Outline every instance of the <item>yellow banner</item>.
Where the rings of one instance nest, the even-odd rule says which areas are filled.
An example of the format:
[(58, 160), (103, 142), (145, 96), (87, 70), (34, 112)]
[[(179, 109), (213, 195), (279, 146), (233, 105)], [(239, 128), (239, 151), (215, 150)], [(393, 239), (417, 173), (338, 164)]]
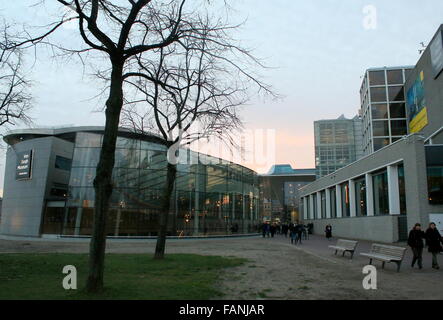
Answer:
[(418, 132), (425, 127), (428, 123), (427, 110), (425, 106), (409, 123), (410, 133), (414, 133)]

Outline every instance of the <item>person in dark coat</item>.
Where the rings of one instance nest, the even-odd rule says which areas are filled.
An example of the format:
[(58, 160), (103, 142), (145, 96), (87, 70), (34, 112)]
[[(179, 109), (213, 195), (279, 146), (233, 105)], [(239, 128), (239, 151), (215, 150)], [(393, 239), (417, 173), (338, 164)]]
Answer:
[(425, 239), (425, 234), (421, 229), (421, 225), (418, 223), (416, 223), (413, 229), (410, 231), (408, 239), (408, 244), (411, 248), (413, 253), (413, 258), (412, 262), (411, 267), (414, 267), (416, 261), (417, 262), (418, 262), (419, 269), (422, 269), (422, 254), (424, 245), (423, 243), (423, 239)]
[(267, 228), (267, 224), (265, 223), (263, 223), (261, 229), (262, 227), (262, 233), (264, 239), (266, 236)]
[(282, 229), (282, 233), (287, 239), (288, 233), (288, 228), (289, 230), (288, 225), (289, 224), (284, 223), (286, 224), (283, 224)]
[(297, 222), (296, 229), (297, 235), (297, 239), (296, 244), (298, 241), (301, 245), (302, 243), (302, 235), (304, 231), (304, 225), (300, 223)]
[(297, 235), (296, 233), (295, 226), (297, 226), (293, 223), (292, 222), (289, 226), (290, 235), (291, 243), (291, 244), (295, 244)]
[(329, 223), (325, 228), (325, 234), (327, 239), (330, 240), (331, 240), (332, 236), (332, 227)]
[(428, 250), (432, 255), (432, 268), (437, 269), (439, 269), (439, 266), (437, 256), (442, 250), (441, 242), (442, 243), (443, 243), (443, 239), (436, 227), (435, 223), (431, 222), (428, 229), (427, 229), (425, 234), (426, 236), (426, 245), (428, 246)]
[(270, 223), (266, 223), (266, 234), (268, 238), (270, 237), (271, 227)]
[(276, 232), (277, 228), (275, 224), (275, 223), (271, 225), (270, 228), (270, 233), (272, 238), (273, 238)]

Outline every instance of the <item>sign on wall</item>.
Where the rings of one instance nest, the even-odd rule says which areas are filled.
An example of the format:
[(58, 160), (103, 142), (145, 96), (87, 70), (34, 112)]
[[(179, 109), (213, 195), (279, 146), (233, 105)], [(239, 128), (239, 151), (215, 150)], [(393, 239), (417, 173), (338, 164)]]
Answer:
[(407, 93), (407, 106), (409, 122), (409, 127), (410, 133), (414, 133), (418, 132), (425, 127), (428, 123), (425, 95), (424, 94), (424, 74), (422, 70), (419, 76)]
[(443, 69), (443, 30), (439, 30), (439, 31), (436, 36), (433, 40), (430, 46), (431, 59), (431, 63), (432, 65), (434, 78), (437, 78), (442, 71)]
[(16, 180), (18, 180), (31, 179), (32, 167), (32, 150), (28, 150), (28, 151), (17, 152), (16, 173)]

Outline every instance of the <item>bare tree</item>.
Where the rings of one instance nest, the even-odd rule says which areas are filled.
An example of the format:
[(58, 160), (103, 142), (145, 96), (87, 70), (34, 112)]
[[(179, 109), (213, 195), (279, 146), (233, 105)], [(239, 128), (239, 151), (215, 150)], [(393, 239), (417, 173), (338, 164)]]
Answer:
[(18, 123), (30, 123), (29, 112), (31, 108), (31, 96), (29, 92), (30, 81), (26, 79), (22, 72), (23, 66), (23, 56), (22, 49), (13, 46), (14, 40), (9, 32), (10, 26), (4, 23), (1, 30), (0, 47), (0, 126), (9, 125), (14, 125)]
[[(128, 73), (124, 80), (135, 89), (133, 99), (126, 102), (123, 113), (122, 123), (140, 132), (153, 131), (159, 134), (168, 148), (168, 160), (165, 186), (162, 198), (162, 208), (159, 219), (159, 230), (154, 258), (160, 259), (164, 257), (168, 220), (172, 195), (177, 171), (177, 162), (180, 157), (180, 147), (190, 144), (198, 140), (216, 137), (230, 148), (237, 148), (235, 133), (243, 126), (237, 109), (249, 100), (248, 92), (252, 84), (259, 90), (272, 94), (271, 90), (246, 69), (246, 65), (250, 63), (260, 65), (250, 52), (238, 45), (229, 35), (237, 28), (212, 20), (206, 16), (199, 18), (198, 30), (166, 48), (159, 48), (154, 60), (137, 56), (138, 72)], [(240, 64), (241, 58), (246, 59), (247, 64)]]
[[(159, 80), (140, 66), (144, 64), (148, 65), (150, 61), (157, 61), (160, 54), (170, 46), (179, 43), (185, 39), (207, 39), (207, 23), (199, 12), (204, 11), (210, 1), (206, 0), (194, 1), (182, 0), (54, 0), (66, 11), (55, 21), (46, 26), (45, 32), (35, 37), (25, 30), (21, 42), (14, 44), (15, 47), (30, 47), (38, 44), (49, 45), (55, 50), (60, 50), (63, 54), (79, 56), (82, 60), (92, 57), (99, 57), (103, 63), (97, 63), (97, 60), (89, 59), (96, 69), (96, 74), (107, 81), (108, 92), (105, 104), (105, 126), (101, 151), (94, 181), (95, 198), (94, 225), (90, 244), (89, 271), (86, 287), (88, 292), (97, 292), (103, 288), (104, 259), (106, 240), (106, 220), (111, 195), (113, 190), (112, 175), (115, 159), (115, 151), (118, 128), (128, 79), (142, 78), (146, 81), (155, 83)], [(82, 40), (84, 46), (57, 41), (51, 37), (63, 24), (74, 20), (78, 22), (78, 34)], [(248, 74), (241, 68), (236, 69), (244, 75)], [(213, 44), (217, 43), (218, 39), (214, 37)], [(217, 58), (217, 51), (212, 55)], [(252, 76), (248, 80), (255, 80)]]

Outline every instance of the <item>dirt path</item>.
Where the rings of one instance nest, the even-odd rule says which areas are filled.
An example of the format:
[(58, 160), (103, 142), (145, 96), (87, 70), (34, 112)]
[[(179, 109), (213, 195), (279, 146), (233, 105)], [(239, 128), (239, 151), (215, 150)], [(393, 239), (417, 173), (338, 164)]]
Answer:
[[(441, 287), (443, 280), (443, 271), (426, 268), (420, 271), (405, 265), (400, 273), (395, 272), (395, 268), (378, 271), (378, 289), (369, 291), (363, 289), (362, 284), (363, 277), (362, 270), (364, 263), (357, 259), (351, 260), (326, 254), (319, 254), (277, 239), (244, 238), (242, 239), (195, 240), (172, 240), (168, 242), (167, 253), (190, 253), (242, 257), (249, 260), (245, 265), (228, 270), (221, 275), (220, 288), (224, 293), (223, 299), (340, 299), (443, 299), (443, 291)], [(88, 242), (24, 241), (0, 240), (0, 252), (59, 252), (84, 253), (88, 252)], [(134, 242), (111, 241), (107, 246), (107, 253), (143, 253), (152, 254), (155, 246), (154, 241)]]

